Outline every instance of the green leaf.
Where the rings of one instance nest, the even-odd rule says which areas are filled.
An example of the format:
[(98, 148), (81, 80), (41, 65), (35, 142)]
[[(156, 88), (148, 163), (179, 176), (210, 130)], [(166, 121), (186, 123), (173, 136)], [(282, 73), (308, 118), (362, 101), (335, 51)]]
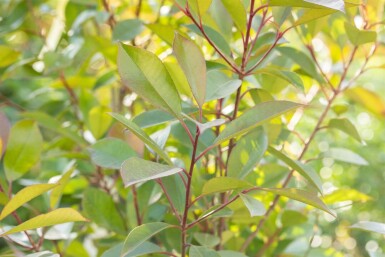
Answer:
[(119, 73), (124, 84), (129, 87), (140, 96), (148, 100), (152, 104), (169, 112), (177, 117), (180, 117), (181, 109), (180, 97), (170, 76), (164, 65), (157, 56), (150, 52), (136, 47), (120, 44), (119, 43), (118, 60), (118, 67)]
[(385, 235), (385, 224), (383, 223), (367, 221), (361, 221), (351, 226), (351, 228), (356, 229), (358, 229), (371, 232), (379, 233)]
[[(299, 25), (308, 23), (315, 20), (332, 14), (337, 12), (336, 10), (332, 9), (308, 9), (306, 10), (305, 10), (302, 16), (295, 22), (293, 26), (299, 26)], [(300, 67), (303, 68), (305, 67)]]
[[(142, 256), (148, 254), (159, 252), (163, 251), (162, 250), (159, 246), (153, 243), (149, 242), (144, 242), (138, 246), (135, 250), (130, 253), (123, 256), (124, 257), (131, 257)], [(102, 254), (101, 257), (115, 257), (119, 256), (122, 251), (123, 245), (123, 243), (120, 243)]]
[(261, 103), (248, 110), (244, 113), (238, 118), (229, 123), (225, 128), (214, 141), (214, 145), (217, 145), (232, 138), (239, 136), (268, 121), (278, 116), (295, 109), (301, 106), (300, 104), (292, 102), (286, 101), (272, 101)]
[(24, 188), (21, 190), (9, 200), (9, 201), (4, 207), (1, 212), (0, 216), (0, 220), (4, 219), (7, 216), (24, 204), (50, 190), (53, 188), (58, 186), (58, 184), (35, 184), (37, 185), (32, 185)]
[(247, 257), (244, 253), (228, 250), (221, 250), (223, 251), (218, 251), (218, 253), (220, 256), (221, 257)]
[(200, 48), (192, 41), (182, 36), (178, 33), (176, 33), (174, 38), (173, 49), (175, 55), (181, 67), (185, 74), (190, 86), (192, 92), (198, 104), (201, 108), (205, 101), (206, 91), (206, 65), (204, 57)]
[(153, 162), (145, 160), (135, 157), (131, 157), (122, 164), (121, 170), (121, 174), (125, 187), (128, 187), (134, 184), (141, 182), (147, 181), (164, 177), (172, 175), (180, 172), (183, 170), (180, 168), (174, 167)]
[(308, 220), (307, 216), (303, 214), (300, 212), (292, 210), (285, 210), (282, 215), (281, 220), (281, 222), (283, 227), (290, 227), (297, 226), (304, 223)]
[(31, 254), (26, 255), (26, 257), (60, 257), (60, 255), (49, 251), (42, 251), (44, 252), (39, 252)]
[(75, 170), (75, 168), (73, 165), (72, 167), (68, 169), (69, 170), (65, 172), (57, 182), (58, 186), (53, 189), (50, 195), (50, 206), (52, 209), (55, 208), (59, 201), (63, 193), (64, 189), (68, 183), (70, 179), (72, 174)]
[(172, 46), (174, 38), (175, 33), (175, 29), (171, 26), (169, 25), (165, 25), (157, 23), (152, 23), (154, 24), (146, 24), (147, 27), (160, 38), (164, 41), (171, 46)]
[(175, 120), (175, 117), (164, 111), (159, 109), (153, 109), (155, 110), (150, 110), (139, 114), (132, 119), (132, 122), (136, 124), (141, 128), (146, 128), (158, 125), (165, 123), (169, 121)]
[(266, 212), (265, 206), (258, 200), (253, 197), (246, 194), (240, 194), (240, 197), (249, 211), (251, 217), (259, 216), (263, 216)]
[(325, 205), (325, 204), (315, 193), (293, 188), (262, 188), (260, 189), (266, 191), (280, 195), (299, 201), (317, 208), (326, 212), (330, 214), (336, 218), (336, 214)]
[(200, 245), (208, 247), (213, 247), (219, 244), (220, 242), (220, 238), (216, 236), (207, 233), (203, 233), (198, 232), (194, 233), (194, 238)]
[(245, 8), (241, 0), (221, 0), (222, 3), (230, 15), (234, 22), (236, 26), (240, 31), (244, 31), (246, 29), (247, 21), (247, 16)]
[(318, 191), (322, 193), (322, 183), (321, 179), (317, 173), (309, 166), (296, 160), (293, 160), (281, 152), (272, 147), (268, 147), (268, 151), (273, 155), (285, 163), (290, 167), (295, 170), (307, 179), (312, 185), (316, 187)]
[(91, 155), (91, 160), (97, 165), (106, 168), (116, 169), (120, 169), (123, 162), (130, 157), (137, 156), (136, 152), (124, 141), (116, 138), (105, 138), (100, 140), (94, 144), (88, 149)]
[(112, 118), (107, 114), (111, 111), (109, 108), (102, 106), (96, 106), (91, 109), (88, 114), (89, 128), (95, 138), (98, 139), (104, 135), (107, 131), (109, 128), (112, 121)]
[(200, 216), (201, 217), (205, 216), (209, 214), (210, 218), (227, 217), (231, 217), (234, 213), (235, 212), (231, 209), (227, 207), (224, 208), (212, 214), (210, 214), (222, 206), (220, 205), (215, 205), (203, 212), (202, 213)]
[(5, 174), (8, 180), (13, 181), (19, 178), (29, 171), (39, 160), (43, 147), (43, 140), (37, 125), (34, 121), (28, 120), (23, 120), (15, 124), (11, 129), (11, 130), (4, 159), (4, 164)]
[(114, 113), (110, 113), (110, 115), (125, 126), (133, 133), (138, 137), (153, 150), (162, 158), (169, 164), (172, 165), (172, 162), (166, 153), (148, 136), (138, 125), (131, 121), (127, 119), (123, 116), (119, 114)]
[(190, 245), (189, 256), (190, 257), (220, 257), (219, 253), (213, 250), (203, 246), (196, 246), (192, 245), (191, 247)]
[(362, 142), (361, 138), (357, 130), (353, 124), (352, 125), (351, 121), (345, 118), (339, 118), (341, 119), (334, 118), (336, 119), (331, 119), (329, 122), (328, 127), (337, 129), (345, 133), (355, 139), (359, 142)]
[(231, 153), (228, 163), (228, 177), (234, 177), (243, 179), (252, 171), (262, 158), (267, 148), (268, 144), (268, 139), (266, 134), (263, 129), (256, 129), (239, 140)]
[(224, 98), (230, 95), (236, 91), (241, 85), (242, 81), (238, 79), (231, 79), (227, 77), (224, 73), (216, 70), (212, 70), (207, 73), (207, 88), (206, 97), (205, 101), (207, 102), (213, 100)]
[(0, 68), (2, 68), (10, 65), (17, 61), (20, 55), (21, 54), (10, 47), (4, 45), (0, 45)]
[(342, 148), (331, 148), (331, 149), (323, 154), (324, 157), (327, 157), (332, 158), (336, 160), (348, 163), (365, 166), (370, 164), (365, 160), (365, 159), (356, 153), (348, 149)]
[(369, 111), (377, 115), (385, 117), (385, 103), (383, 99), (376, 93), (365, 88), (359, 87), (354, 87), (356, 88), (349, 89), (345, 92), (345, 96), (346, 95), (355, 102), (359, 103), (361, 105)]
[(332, 204), (345, 201), (362, 202), (366, 202), (372, 199), (371, 197), (354, 189), (353, 189), (341, 188), (343, 189), (338, 189), (329, 194), (324, 196), (324, 202), (328, 204)]
[(217, 177), (211, 179), (204, 184), (202, 191), (202, 195), (205, 195), (215, 193), (224, 192), (232, 190), (244, 189), (251, 188), (254, 186), (245, 181), (234, 178), (228, 177)]
[(137, 249), (140, 245), (158, 233), (165, 229), (174, 227), (174, 226), (166, 223), (158, 222), (153, 222), (155, 223), (150, 223), (144, 224), (134, 228), (128, 235), (124, 243), (124, 245), (121, 253), (120, 256), (123, 257), (131, 253)]
[(307, 2), (316, 4), (322, 6), (332, 9), (339, 10), (337, 11), (345, 12), (345, 5), (344, 0), (303, 0)]
[(141, 20), (135, 19), (128, 19), (126, 20), (122, 20), (116, 23), (116, 24), (113, 29), (113, 32), (112, 37), (114, 41), (127, 41), (132, 40), (138, 35), (142, 32), (144, 27)]
[(195, 120), (189, 116), (185, 114), (182, 115), (188, 119), (188, 120), (193, 122), (194, 123), (195, 123), (199, 130), (202, 135), (207, 129), (208, 129), (219, 126), (225, 123), (227, 121), (223, 119), (216, 119), (205, 123), (201, 123)]
[(32, 119), (38, 122), (40, 126), (41, 126), (57, 133), (79, 144), (80, 144), (84, 145), (85, 143), (84, 139), (74, 132), (62, 127), (62, 124), (54, 118), (44, 113), (40, 112), (27, 112), (22, 114), (23, 117), (27, 118)]
[(39, 215), (16, 226), (4, 233), (0, 235), (0, 237), (4, 237), (4, 236), (28, 230), (49, 226), (71, 222), (83, 222), (88, 221), (80, 213), (73, 209), (69, 208), (59, 208), (48, 213)]
[(119, 213), (113, 200), (111, 196), (105, 192), (94, 188), (89, 188), (84, 191), (82, 205), (85, 213), (88, 218), (93, 222), (100, 226), (108, 229), (120, 234), (125, 235), (126, 233), (124, 221), (122, 217)]
[(304, 90), (304, 86), (301, 78), (295, 73), (288, 70), (285, 70), (278, 67), (268, 67), (260, 69), (259, 69), (253, 72), (256, 74), (265, 74), (270, 76), (277, 77), (286, 81), (302, 91)]
[(194, 11), (196, 11), (194, 12), (200, 15), (198, 16), (203, 16), (208, 10), (211, 4), (212, 0), (187, 0), (189, 3), (190, 8)]
[(376, 41), (377, 39), (377, 33), (374, 31), (359, 30), (353, 25), (347, 22), (344, 23), (347, 35), (350, 41), (353, 45), (357, 46), (368, 43), (372, 43)]

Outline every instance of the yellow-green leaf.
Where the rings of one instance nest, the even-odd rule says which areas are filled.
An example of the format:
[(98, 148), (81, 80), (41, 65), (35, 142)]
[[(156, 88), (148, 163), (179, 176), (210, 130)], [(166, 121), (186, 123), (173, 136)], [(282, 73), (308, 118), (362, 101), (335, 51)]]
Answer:
[(51, 208), (55, 208), (61, 197), (64, 189), (67, 184), (75, 168), (73, 165), (58, 181), (58, 186), (53, 189), (50, 195), (50, 206)]
[(376, 41), (377, 37), (377, 33), (374, 31), (360, 30), (353, 25), (347, 22), (345, 22), (345, 29), (348, 37), (350, 41), (353, 45), (357, 46), (368, 43), (372, 43)]
[(247, 21), (247, 17), (246, 10), (241, 0), (221, 0), (228, 13), (229, 13), (233, 20), (236, 26), (237, 26), (240, 31), (244, 31), (246, 29)]
[(224, 192), (232, 190), (243, 189), (251, 188), (254, 186), (249, 183), (243, 180), (235, 179), (237, 178), (225, 177), (217, 177), (212, 179), (211, 179), (204, 184), (202, 191), (202, 195), (205, 195), (215, 193)]
[(90, 110), (88, 116), (89, 124), (89, 128), (92, 133), (96, 139), (98, 139), (102, 137), (106, 132), (109, 128), (112, 121), (112, 117), (107, 114), (111, 111), (109, 108), (102, 106), (96, 106)]

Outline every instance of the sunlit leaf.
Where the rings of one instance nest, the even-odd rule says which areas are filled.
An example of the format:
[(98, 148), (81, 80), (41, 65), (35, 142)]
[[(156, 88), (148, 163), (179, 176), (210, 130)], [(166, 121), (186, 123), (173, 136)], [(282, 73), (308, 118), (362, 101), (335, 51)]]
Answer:
[(283, 226), (284, 227), (297, 226), (301, 224), (306, 222), (308, 219), (306, 215), (300, 212), (292, 210), (285, 210), (282, 214), (281, 218), (281, 222)]
[(68, 169), (69, 170), (65, 172), (57, 182), (58, 186), (54, 188), (50, 194), (50, 206), (51, 208), (55, 208), (59, 201), (63, 193), (64, 189), (68, 183), (71, 177), (71, 176), (75, 170), (75, 168), (73, 165), (72, 167)]
[(205, 101), (207, 102), (213, 100), (224, 98), (230, 95), (236, 91), (241, 85), (242, 81), (238, 79), (231, 79), (227, 77), (224, 73), (216, 70), (212, 70), (207, 73), (207, 92)]
[(230, 190), (245, 189), (253, 187), (252, 185), (245, 181), (234, 178), (226, 177), (217, 177), (212, 179), (211, 179), (204, 184), (202, 191), (202, 195), (205, 195), (215, 193), (230, 191)]
[(358, 103), (364, 107), (369, 111), (377, 115), (385, 117), (385, 103), (383, 99), (377, 94), (374, 92), (362, 87), (354, 87), (356, 88), (348, 89), (345, 93), (349, 98)]
[(326, 157), (332, 158), (336, 160), (348, 163), (359, 165), (363, 165), (365, 166), (370, 164), (362, 157), (358, 154), (348, 149), (344, 148), (332, 148), (330, 149), (322, 155)]
[(222, 3), (225, 7), (228, 12), (231, 16), (235, 24), (240, 31), (242, 31), (246, 29), (247, 21), (247, 16), (245, 8), (241, 0), (221, 0)]
[(385, 224), (383, 223), (367, 221), (361, 221), (351, 226), (351, 228), (356, 229), (364, 230), (366, 231), (373, 232), (385, 235)]
[(360, 142), (362, 141), (360, 136), (357, 130), (353, 124), (352, 125), (351, 121), (345, 118), (342, 118), (338, 119), (331, 119), (329, 122), (328, 127), (337, 129), (343, 132)]
[(332, 204), (345, 201), (362, 202), (366, 202), (372, 199), (371, 197), (365, 194), (354, 189), (338, 189), (329, 194), (325, 195), (323, 199), (325, 203), (330, 204)]
[(98, 139), (104, 135), (107, 131), (110, 126), (112, 119), (110, 115), (107, 114), (111, 111), (109, 108), (101, 106), (96, 106), (90, 110), (88, 115), (89, 125), (90, 130), (96, 139)]
[(265, 68), (259, 69), (254, 72), (256, 74), (264, 74), (282, 79), (288, 82), (299, 89), (303, 91), (304, 90), (304, 86), (302, 80), (300, 76), (293, 72), (276, 67), (267, 67)]
[(370, 31), (360, 30), (358, 29), (353, 25), (347, 22), (345, 22), (345, 29), (348, 37), (350, 41), (353, 45), (357, 46), (368, 43), (372, 43), (376, 41), (377, 37), (377, 33), (374, 31)]
[(266, 212), (265, 205), (264, 207), (263, 203), (253, 197), (246, 194), (240, 194), (240, 197), (249, 211), (251, 217), (258, 216), (263, 216)]

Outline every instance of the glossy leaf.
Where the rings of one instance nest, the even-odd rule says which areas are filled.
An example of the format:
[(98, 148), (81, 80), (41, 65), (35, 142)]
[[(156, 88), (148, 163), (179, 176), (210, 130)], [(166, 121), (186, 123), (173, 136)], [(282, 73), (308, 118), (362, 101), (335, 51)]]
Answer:
[(234, 178), (226, 177), (217, 177), (211, 179), (204, 184), (202, 191), (202, 195), (205, 195), (215, 193), (224, 192), (234, 190), (252, 188), (253, 186), (247, 182), (245, 181)]
[(57, 184), (35, 184), (37, 185), (32, 185), (24, 188), (21, 190), (11, 198), (7, 204), (5, 205), (0, 214), (0, 220), (4, 219), (7, 216), (24, 204), (50, 190), (59, 185)]
[(131, 253), (137, 249), (142, 244), (149, 239), (160, 232), (165, 229), (174, 227), (174, 226), (166, 223), (158, 222), (153, 222), (155, 223), (150, 223), (144, 224), (134, 228), (128, 235), (124, 243), (120, 256), (123, 257)]
[(135, 151), (124, 141), (116, 138), (105, 138), (100, 140), (94, 144), (89, 148), (89, 153), (90, 151), (92, 161), (97, 165), (101, 167), (115, 169), (119, 169), (124, 161), (129, 158), (137, 155)]
[(15, 124), (11, 129), (8, 143), (6, 152), (4, 158), (4, 168), (7, 179), (12, 181), (18, 179), (26, 173), (39, 161), (41, 152), (43, 147), (43, 140), (37, 125), (36, 123), (30, 120), (23, 120)]
[(113, 113), (109, 114), (126, 127), (133, 133), (138, 137), (153, 150), (162, 158), (169, 164), (173, 164), (172, 163), (169, 157), (146, 133), (136, 124), (134, 122), (127, 119), (123, 116), (119, 114)]
[(202, 246), (196, 246), (192, 245), (191, 247), (190, 245), (189, 256), (190, 257), (220, 257), (220, 255), (215, 251), (206, 247)]
[(365, 166), (370, 164), (362, 157), (358, 154), (348, 149), (342, 148), (331, 148), (329, 151), (324, 153), (323, 156), (326, 157), (332, 158), (336, 160), (348, 163), (359, 165), (363, 165)]
[(328, 127), (337, 129), (345, 133), (358, 141), (358, 142), (362, 142), (361, 138), (356, 128), (351, 122), (349, 119), (343, 118), (339, 119), (335, 118), (336, 119), (331, 119), (329, 122)]
[(105, 192), (94, 188), (89, 188), (84, 191), (82, 205), (86, 216), (93, 222), (100, 226), (108, 229), (120, 234), (125, 235), (126, 233), (124, 221), (117, 208), (111, 196)]
[(173, 46), (173, 50), (178, 62), (183, 70), (189, 83), (192, 92), (198, 104), (201, 108), (205, 101), (206, 93), (206, 65), (204, 57), (200, 48), (192, 41), (184, 37), (177, 33), (174, 40)]
[(270, 153), (285, 163), (290, 167), (295, 170), (307, 179), (312, 185), (316, 187), (318, 191), (322, 193), (322, 183), (321, 179), (317, 173), (308, 165), (296, 160), (293, 160), (281, 152), (272, 147), (268, 148), (269, 153)]
[(293, 110), (300, 107), (301, 105), (293, 102), (285, 101), (272, 101), (259, 104), (248, 110), (235, 120), (229, 123), (217, 138), (215, 139), (214, 144), (217, 145), (232, 138), (239, 136), (268, 121), (276, 117), (285, 113)]
[(245, 8), (241, 0), (221, 0), (222, 3), (232, 18), (236, 26), (240, 31), (244, 31), (246, 29), (247, 21), (247, 16)]
[[(310, 23), (310, 22), (321, 18), (332, 14), (337, 12), (337, 10), (331, 9), (306, 9), (303, 14), (294, 24), (294, 26), (298, 26), (302, 24)], [(302, 67), (300, 68), (304, 68), (306, 67)]]
[(336, 218), (336, 214), (326, 206), (324, 202), (314, 193), (299, 189), (291, 188), (264, 188), (260, 190), (262, 190), (266, 191), (280, 195), (287, 197), (291, 199), (299, 201), (317, 208), (326, 212), (330, 214)]
[(345, 11), (345, 4), (343, 0), (303, 0), (307, 2), (316, 4), (322, 6), (332, 9), (334, 9), (343, 12)]
[(23, 231), (28, 230), (49, 226), (71, 222), (83, 222), (88, 221), (80, 213), (73, 209), (69, 208), (59, 208), (48, 213), (39, 215), (16, 226), (2, 234), (0, 236), (1, 237)]
[(266, 134), (263, 129), (257, 129), (243, 137), (238, 141), (231, 154), (228, 163), (228, 176), (244, 179), (255, 167), (259, 163), (267, 149), (268, 143), (268, 139)]
[(265, 205), (264, 207), (263, 203), (253, 197), (246, 194), (240, 194), (240, 197), (247, 208), (249, 210), (251, 218), (252, 217), (259, 216), (263, 216), (266, 212)]
[(171, 78), (163, 63), (159, 59), (159, 58), (152, 53), (137, 47), (119, 44), (118, 65), (119, 73), (124, 84), (129, 87), (140, 96), (145, 98), (152, 104), (165, 110), (179, 118), (181, 111), (181, 105), (179, 95)]
[(358, 229), (366, 231), (373, 232), (385, 235), (385, 224), (383, 223), (368, 221), (361, 221), (351, 226), (351, 228), (356, 229)]
[(376, 41), (377, 37), (377, 33), (374, 31), (370, 31), (360, 30), (358, 29), (353, 25), (347, 22), (345, 22), (345, 29), (348, 37), (350, 41), (353, 45), (357, 46), (368, 43), (372, 43)]
[(172, 175), (180, 172), (183, 170), (180, 168), (174, 167), (153, 162), (145, 160), (135, 157), (131, 157), (122, 164), (121, 170), (121, 174), (125, 187), (128, 187), (139, 182), (143, 182), (160, 178)]

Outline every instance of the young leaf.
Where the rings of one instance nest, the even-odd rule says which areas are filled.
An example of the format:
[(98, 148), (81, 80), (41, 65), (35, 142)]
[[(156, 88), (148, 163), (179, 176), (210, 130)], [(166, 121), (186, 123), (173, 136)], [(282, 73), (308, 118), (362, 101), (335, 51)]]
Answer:
[(11, 129), (9, 140), (7, 145), (7, 149), (4, 158), (4, 166), (5, 174), (8, 180), (13, 181), (24, 175), (26, 173), (39, 161), (41, 152), (43, 148), (43, 140), (37, 125), (34, 121), (28, 120), (23, 120), (15, 124)]
[(123, 116), (119, 114), (114, 113), (110, 113), (110, 115), (125, 126), (133, 133), (138, 137), (153, 150), (162, 158), (169, 164), (172, 165), (172, 162), (166, 153), (148, 136), (138, 125), (131, 121), (127, 119)]
[(221, 257), (217, 252), (213, 250), (203, 246), (196, 246), (192, 245), (191, 247), (190, 245), (189, 256), (190, 257)]
[(351, 226), (351, 228), (356, 229), (364, 230), (366, 231), (378, 233), (385, 235), (385, 224), (383, 223), (367, 221), (361, 221)]
[(258, 164), (262, 158), (267, 148), (268, 144), (268, 139), (266, 134), (263, 129), (256, 129), (239, 140), (233, 150), (229, 158), (228, 165), (228, 176), (242, 179), (246, 177), (254, 168)]
[(345, 22), (345, 29), (348, 37), (350, 41), (353, 45), (357, 46), (368, 43), (372, 43), (376, 41), (377, 37), (377, 33), (374, 31), (370, 31), (360, 30), (358, 29), (353, 25), (347, 22)]
[(37, 185), (33, 185), (26, 187), (19, 191), (16, 195), (12, 197), (9, 201), (4, 207), (0, 214), (0, 220), (2, 220), (3, 219), (14, 211), (21, 206), (26, 203), (40, 195), (52, 189), (53, 188), (58, 186), (58, 184), (35, 184)]
[(84, 222), (88, 220), (83, 217), (80, 213), (73, 209), (69, 208), (59, 208), (48, 213), (39, 215), (16, 226), (4, 233), (0, 235), (0, 237), (4, 237), (4, 236), (27, 230), (35, 229), (37, 228), (55, 225), (70, 222)]
[(296, 160), (293, 160), (281, 152), (272, 147), (268, 147), (268, 151), (273, 155), (285, 163), (290, 167), (295, 170), (307, 179), (312, 185), (316, 187), (318, 191), (322, 193), (322, 182), (320, 177), (319, 176), (311, 167)]
[(286, 101), (271, 101), (258, 104), (244, 113), (238, 118), (229, 123), (225, 128), (214, 141), (215, 146), (221, 143), (237, 136), (241, 135), (266, 122), (280, 115), (300, 107), (301, 105), (297, 103)]
[(181, 105), (179, 95), (171, 78), (163, 63), (152, 53), (136, 47), (120, 44), (119, 43), (118, 60), (118, 70), (124, 84), (130, 88), (139, 95), (147, 99), (150, 103), (167, 111), (177, 117), (180, 117), (181, 109)]
[(240, 31), (244, 31), (246, 29), (247, 21), (247, 16), (245, 8), (241, 0), (221, 0), (222, 3), (230, 15), (234, 22), (236, 26)]
[(215, 193), (224, 192), (232, 190), (243, 189), (251, 188), (254, 186), (245, 181), (234, 178), (226, 177), (217, 177), (211, 179), (204, 184), (202, 191), (202, 195), (205, 195)]
[(174, 38), (173, 49), (175, 55), (185, 74), (190, 86), (192, 93), (201, 109), (205, 101), (206, 91), (206, 65), (204, 57), (200, 48), (192, 41), (182, 36), (178, 33), (176, 33)]
[(63, 193), (63, 191), (69, 180), (72, 174), (75, 170), (75, 168), (73, 165), (57, 182), (58, 186), (54, 188), (50, 194), (50, 206), (52, 209), (55, 208), (61, 197)]
[(359, 142), (362, 142), (361, 138), (357, 130), (350, 120), (343, 118), (339, 119), (335, 118), (330, 120), (328, 126), (329, 127), (337, 129), (345, 133), (355, 139)]
[(155, 223), (150, 223), (144, 224), (134, 228), (128, 235), (124, 243), (120, 256), (123, 257), (131, 253), (137, 249), (142, 244), (153, 236), (165, 229), (174, 227), (174, 226), (166, 223), (158, 222), (153, 222)]
[(141, 182), (147, 181), (164, 177), (172, 175), (180, 172), (183, 170), (180, 168), (174, 167), (153, 162), (145, 160), (135, 157), (131, 157), (122, 164), (121, 170), (121, 174), (125, 187), (128, 187), (134, 184)]
[(136, 152), (124, 141), (116, 138), (105, 138), (100, 140), (94, 144), (88, 149), (91, 155), (91, 160), (97, 165), (106, 168), (116, 169), (120, 169), (123, 162), (130, 157), (137, 156)]
[(331, 148), (329, 151), (324, 153), (323, 156), (326, 157), (332, 158), (336, 160), (348, 163), (365, 166), (370, 164), (365, 160), (365, 159), (356, 153), (348, 149), (342, 148)]
[(110, 230), (123, 235), (126, 234), (125, 226), (124, 221), (122, 217), (119, 213), (113, 200), (111, 196), (105, 192), (94, 188), (89, 188), (84, 191), (82, 205), (86, 215), (91, 221), (102, 227), (104, 227)]
[(326, 212), (330, 214), (336, 218), (336, 214), (326, 206), (324, 202), (314, 193), (306, 191), (300, 189), (290, 188), (261, 188), (261, 190), (267, 191), (293, 199), (307, 204), (317, 208)]
[(265, 206), (259, 201), (253, 197), (246, 194), (240, 194), (240, 198), (241, 198), (245, 205), (248, 209), (251, 217), (259, 216), (263, 216), (266, 212)]

